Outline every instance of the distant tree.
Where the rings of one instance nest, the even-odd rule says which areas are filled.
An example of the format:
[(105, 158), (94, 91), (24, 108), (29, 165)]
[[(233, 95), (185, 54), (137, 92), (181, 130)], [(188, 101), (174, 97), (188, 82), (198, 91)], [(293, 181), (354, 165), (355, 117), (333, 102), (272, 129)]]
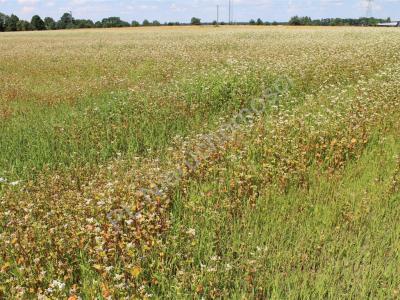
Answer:
[(30, 22), (24, 20), (20, 20), (19, 22), (18, 20), (17, 26), (17, 30), (20, 31), (25, 31), (32, 30), (32, 26), (31, 26)]
[(139, 22), (134, 20), (133, 22), (132, 20), (131, 26), (134, 27), (139, 27), (140, 25), (140, 23)]
[(299, 26), (300, 25), (312, 25), (313, 23), (313, 22), (310, 17), (301, 17), (295, 16), (291, 18), (289, 22), (289, 25)]
[(8, 16), (2, 13), (0, 13), (0, 32), (1, 32), (5, 31), (6, 27), (5, 24), (6, 20), (8, 17)]
[(74, 20), (71, 14), (69, 13), (64, 13), (63, 15), (57, 23), (57, 28), (62, 29), (69, 29), (74, 27)]
[(194, 17), (191, 19), (191, 25), (201, 25), (201, 19)]
[(212, 25), (217, 26), (219, 25), (217, 21), (215, 19), (212, 23)]
[(276, 26), (280, 24), (276, 21), (273, 21), (271, 25)]
[(50, 17), (46, 17), (44, 20), (45, 26), (47, 30), (55, 30), (56, 28), (56, 23), (54, 19)]
[(128, 27), (131, 25), (127, 22), (122, 20), (118, 17), (108, 17), (110, 18), (105, 18), (101, 21), (103, 29), (104, 28), (121, 27)]
[(142, 24), (144, 26), (149, 26), (152, 24), (146, 19), (145, 19)]
[(19, 21), (19, 19), (16, 15), (12, 14), (11, 16), (5, 19), (5, 30), (8, 31), (17, 31), (17, 25)]
[(95, 26), (94, 22), (92, 20), (84, 19), (75, 19), (74, 22), (74, 28), (94, 28)]
[(312, 25), (312, 19), (310, 17), (306, 16), (301, 18), (300, 19), (301, 25), (308, 25), (306, 26)]
[(266, 22), (265, 20), (264, 25), (269, 26), (271, 25), (271, 23), (267, 21)]
[(97, 28), (102, 28), (102, 23), (99, 21), (98, 21), (93, 25)]
[(154, 26), (160, 26), (161, 25), (159, 21), (155, 20), (152, 22), (153, 27)]
[(249, 22), (250, 25), (255, 25), (256, 23), (257, 22), (253, 19), (252, 18)]
[(42, 20), (40, 16), (36, 15), (34, 15), (31, 20), (31, 25), (33, 30), (44, 30), (46, 29), (44, 21)]
[(256, 24), (258, 25), (262, 25), (265, 23), (259, 18), (258, 17)]
[(289, 21), (289, 25), (291, 25), (296, 26), (301, 25), (300, 22), (300, 18), (297, 16), (293, 16)]

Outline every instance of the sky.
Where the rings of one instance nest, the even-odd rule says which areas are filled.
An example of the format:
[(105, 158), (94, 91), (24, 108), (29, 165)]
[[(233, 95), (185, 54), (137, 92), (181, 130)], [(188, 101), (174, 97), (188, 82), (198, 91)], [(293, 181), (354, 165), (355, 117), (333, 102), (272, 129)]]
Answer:
[[(96, 21), (106, 17), (117, 16), (126, 21), (150, 19), (162, 22), (172, 21), (187, 22), (194, 16), (200, 18), (205, 22), (216, 20), (217, 6), (220, 5), (220, 21), (228, 21), (228, 0), (122, 0), (118, 1), (112, 0), (0, 0), (0, 12), (18, 15), (20, 18), (30, 20), (33, 15), (37, 14), (44, 18), (48, 16), (58, 19), (64, 12), (72, 11), (74, 18), (84, 18)], [(238, 21), (247, 21), (260, 18), (266, 21), (287, 21), (293, 15), (308, 16), (314, 18), (336, 17), (349, 18), (356, 18), (365, 16), (367, 11), (367, 0), (232, 0), (233, 6), (233, 20)], [(390, 17), (394, 20), (400, 20), (400, 0), (373, 0), (373, 16), (383, 18)]]

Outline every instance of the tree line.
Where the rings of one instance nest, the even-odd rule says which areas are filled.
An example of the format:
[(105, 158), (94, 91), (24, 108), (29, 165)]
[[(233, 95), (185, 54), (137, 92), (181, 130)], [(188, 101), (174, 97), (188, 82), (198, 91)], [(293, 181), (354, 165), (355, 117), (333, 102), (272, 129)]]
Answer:
[(356, 19), (348, 18), (334, 18), (316, 19), (314, 20), (309, 17), (305, 16), (306, 17), (293, 16), (290, 20), (288, 24), (298, 26), (375, 26), (380, 23), (391, 22), (390, 18), (384, 19), (372, 18), (374, 17), (368, 18), (365, 17)]
[[(122, 27), (157, 26), (168, 25), (166, 26), (187, 25), (199, 25), (204, 24), (225, 25), (224, 21), (217, 24), (217, 20), (211, 23), (202, 23), (200, 18), (193, 17), (189, 23), (167, 22), (162, 24), (156, 20), (153, 21), (145, 20), (141, 23), (137, 21), (127, 22), (122, 20), (118, 17), (113, 17), (105, 18), (100, 21), (94, 22), (88, 19), (74, 19), (71, 13), (64, 13), (57, 22), (52, 17), (47, 17), (43, 19), (38, 15), (34, 15), (30, 21), (22, 20), (13, 14), (10, 16), (0, 13), (0, 31), (17, 31), (40, 30), (76, 29), (83, 28), (103, 28)], [(299, 26), (304, 25), (313, 26), (373, 26), (383, 22), (390, 22), (390, 18), (386, 19), (369, 18), (349, 19), (332, 18), (312, 20), (310, 17), (304, 17), (294, 16), (287, 22), (270, 22), (259, 19), (246, 22), (234, 23), (244, 25), (290, 25)]]
[[(10, 16), (0, 13), (0, 31), (17, 31), (40, 30), (51, 30), (68, 29), (91, 28), (109, 28), (116, 27), (157, 26), (162, 25), (157, 21), (151, 21), (145, 20), (141, 23), (134, 21), (130, 23), (122, 20), (118, 17), (113, 17), (105, 18), (100, 21), (95, 22), (89, 19), (74, 19), (71, 13), (64, 13), (58, 21), (55, 21), (52, 17), (47, 17), (43, 19), (37, 15), (33, 16), (30, 22), (25, 20), (20, 20), (17, 16), (13, 14)], [(177, 25), (177, 23), (173, 23), (173, 25)]]

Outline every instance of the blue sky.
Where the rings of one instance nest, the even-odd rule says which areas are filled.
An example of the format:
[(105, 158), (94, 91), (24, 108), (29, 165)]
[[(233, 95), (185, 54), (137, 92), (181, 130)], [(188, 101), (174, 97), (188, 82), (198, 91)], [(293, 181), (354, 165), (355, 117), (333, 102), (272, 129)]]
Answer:
[[(228, 20), (228, 0), (122, 0), (118, 1), (110, 0), (0, 0), (0, 12), (9, 14), (13, 13), (25, 19), (30, 19), (32, 15), (37, 14), (43, 17), (50, 16), (57, 19), (66, 11), (72, 11), (75, 18), (88, 18), (96, 20), (111, 16), (118, 16), (127, 21), (147, 19), (151, 20), (188, 22), (193, 15), (205, 21), (213, 21), (216, 17), (216, 5), (220, 5), (221, 20)], [(313, 18), (334, 17), (355, 17), (366, 16), (366, 0), (231, 0), (234, 4), (234, 20), (239, 21), (247, 21), (252, 18), (260, 18), (271, 21), (275, 20), (280, 21), (288, 20), (292, 15), (307, 15)], [(373, 9), (373, 15), (377, 17), (390, 17), (395, 20), (400, 20), (400, 0), (374, 0)]]

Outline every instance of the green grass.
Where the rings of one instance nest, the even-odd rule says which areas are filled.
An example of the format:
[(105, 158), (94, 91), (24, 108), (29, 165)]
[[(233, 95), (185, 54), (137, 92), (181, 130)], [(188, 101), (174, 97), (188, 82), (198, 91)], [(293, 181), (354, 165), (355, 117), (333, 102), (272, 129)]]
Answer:
[[(179, 195), (174, 199), (173, 212), (173, 225), (165, 249), (165, 257), (150, 267), (160, 284), (153, 291), (155, 295), (172, 298), (178, 295), (183, 298), (215, 296), (224, 298), (323, 299), (361, 298), (396, 299), (399, 293), (400, 283), (399, 233), (400, 226), (396, 220), (400, 210), (400, 193), (391, 193), (393, 176), (399, 167), (396, 158), (400, 150), (400, 137), (396, 131), (383, 137), (379, 136), (369, 144), (361, 159), (350, 164), (336, 177), (327, 177), (316, 172), (312, 175), (309, 190), (293, 190), (283, 195), (277, 191), (267, 189), (260, 194), (236, 198), (230, 195), (236, 191), (229, 188), (233, 170), (219, 174), (191, 187), (184, 197)], [(195, 236), (185, 233), (189, 228), (195, 230)], [(225, 178), (225, 184), (220, 184), (219, 178)]]
[[(0, 166), (6, 178), (31, 179), (45, 167), (61, 170), (86, 165), (93, 166), (104, 163), (115, 157), (147, 156), (152, 153), (161, 156), (166, 147), (170, 146), (175, 136), (185, 136), (192, 132), (197, 132), (211, 129), (219, 118), (231, 114), (247, 104), (254, 98), (262, 94), (262, 87), (273, 82), (273, 76), (267, 74), (253, 74), (249, 72), (245, 81), (240, 77), (234, 75), (212, 74), (201, 74), (189, 80), (183, 79), (177, 87), (168, 84), (146, 93), (131, 93), (120, 91), (83, 99), (75, 104), (60, 104), (55, 107), (25, 106), (25, 110), (0, 125)], [(203, 92), (206, 87), (208, 92)]]

